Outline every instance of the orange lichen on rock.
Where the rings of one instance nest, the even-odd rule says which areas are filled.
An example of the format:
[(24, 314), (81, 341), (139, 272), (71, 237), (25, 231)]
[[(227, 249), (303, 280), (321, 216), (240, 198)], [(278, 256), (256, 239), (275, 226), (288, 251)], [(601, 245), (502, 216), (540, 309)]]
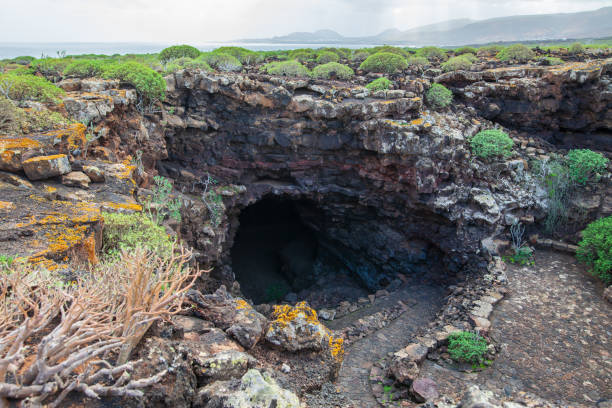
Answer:
[(341, 338), (335, 338), (331, 335), (330, 334), (328, 342), (328, 346), (330, 351), (330, 353), (336, 360), (341, 361), (343, 360), (344, 352), (344, 345), (343, 347), (344, 340)]
[(251, 305), (249, 303), (242, 299), (237, 299), (236, 302), (236, 310), (245, 310), (252, 309)]
[(422, 118), (418, 118), (411, 121), (410, 124), (415, 126), (422, 125), (424, 123), (424, 119)]
[(75, 123), (65, 128), (44, 133), (43, 136), (51, 136), (62, 141), (65, 145), (67, 147), (68, 151), (72, 151), (76, 149), (81, 149), (86, 143), (86, 138), (85, 133), (87, 128), (84, 124), (80, 123)]
[(20, 149), (37, 148), (41, 147), (40, 142), (30, 138), (25, 137), (23, 138), (0, 138), (0, 150), (11, 149)]
[(126, 210), (130, 211), (139, 212), (143, 210), (143, 208), (141, 205), (134, 203), (118, 203), (108, 202), (104, 202), (100, 204), (103, 207), (108, 207), (117, 210)]
[(31, 163), (41, 161), (46, 161), (61, 158), (67, 156), (64, 154), (55, 154), (57, 155), (41, 156), (34, 157), (24, 161), (23, 163)]
[(274, 305), (273, 315), (274, 323), (280, 324), (282, 326), (286, 325), (297, 318), (302, 313), (307, 322), (314, 323), (318, 323), (318, 319), (317, 312), (313, 309), (307, 306), (305, 301), (303, 301), (298, 303), (294, 306), (286, 305)]
[(5, 211), (11, 210), (15, 208), (15, 204), (12, 202), (0, 201), (0, 210), (7, 210)]

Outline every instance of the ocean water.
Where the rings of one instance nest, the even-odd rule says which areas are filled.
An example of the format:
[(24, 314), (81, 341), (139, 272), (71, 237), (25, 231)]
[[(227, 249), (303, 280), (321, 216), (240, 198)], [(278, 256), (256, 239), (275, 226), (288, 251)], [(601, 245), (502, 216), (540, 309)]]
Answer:
[[(0, 59), (13, 58), (19, 56), (30, 56), (38, 58), (42, 56), (47, 56), (56, 57), (59, 51), (65, 51), (67, 55), (94, 54), (103, 54), (107, 55), (120, 54), (136, 54), (157, 53), (171, 44), (139, 43), (82, 43), (72, 42), (50, 43), (4, 43), (0, 42)], [(282, 50), (300, 48), (310, 48), (333, 47), (356, 48), (370, 47), (376, 45), (358, 44), (338, 44), (332, 43), (324, 44), (320, 43), (316, 44), (305, 44), (257, 43), (205, 43), (194, 46), (203, 51), (209, 51), (222, 46), (241, 46), (248, 49), (259, 51)]]

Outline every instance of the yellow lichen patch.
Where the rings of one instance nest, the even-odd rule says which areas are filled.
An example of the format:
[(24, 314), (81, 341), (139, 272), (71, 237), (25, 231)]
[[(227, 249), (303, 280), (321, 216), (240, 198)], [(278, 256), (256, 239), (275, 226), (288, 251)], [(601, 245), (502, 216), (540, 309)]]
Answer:
[(36, 255), (29, 258), (28, 261), (35, 269), (42, 269), (50, 271), (58, 270), (59, 266), (56, 262), (43, 256), (38, 256)]
[(42, 156), (34, 157), (24, 161), (23, 163), (29, 163), (41, 161), (45, 161), (52, 160), (64, 157), (67, 155), (63, 154), (55, 154), (57, 155)]
[(45, 185), (43, 188), (45, 192), (50, 193), (56, 192), (57, 190), (57, 188), (51, 186)]
[(44, 134), (44, 135), (53, 137), (60, 140), (65, 143), (69, 151), (82, 148), (86, 144), (86, 139), (85, 135), (86, 127), (83, 123), (76, 123), (71, 125), (66, 128), (52, 131)]
[(0, 210), (7, 210), (7, 211), (15, 208), (15, 206), (13, 202), (10, 202), (0, 201)]
[(29, 138), (0, 138), (0, 150), (11, 149), (19, 149), (38, 148), (42, 145), (37, 141), (33, 139)]
[(422, 118), (418, 118), (411, 121), (410, 124), (414, 126), (422, 125), (424, 123), (424, 119)]
[(319, 323), (318, 321), (317, 312), (313, 309), (305, 305), (307, 303), (303, 301), (298, 303), (293, 307), (289, 305), (274, 305), (273, 318), (275, 319), (273, 323), (279, 324), (284, 327), (289, 323), (294, 321), (301, 313), (307, 322), (314, 323)]
[(330, 353), (336, 360), (340, 361), (343, 359), (344, 353), (344, 348), (343, 344), (344, 340), (341, 338), (334, 338), (334, 337), (330, 335), (329, 338), (328, 342), (328, 346), (330, 351)]
[(236, 310), (246, 310), (251, 309), (251, 306), (245, 300), (241, 299), (237, 299), (236, 302)]
[(126, 210), (138, 212), (142, 211), (142, 206), (138, 204), (134, 203), (118, 203), (108, 202), (104, 202), (100, 205), (107, 207), (118, 210)]

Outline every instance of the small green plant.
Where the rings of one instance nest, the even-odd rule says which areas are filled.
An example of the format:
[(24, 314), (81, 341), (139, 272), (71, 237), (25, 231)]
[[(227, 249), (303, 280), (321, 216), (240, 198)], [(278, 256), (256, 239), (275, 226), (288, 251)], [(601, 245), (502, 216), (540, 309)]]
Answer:
[(274, 75), (282, 76), (299, 77), (305, 77), (310, 75), (310, 71), (306, 67), (296, 60), (291, 60), (287, 61), (282, 61), (272, 62), (265, 65), (260, 69), (267, 74)]
[(590, 181), (599, 181), (601, 174), (605, 172), (608, 164), (608, 159), (601, 154), (588, 149), (573, 149), (575, 150), (570, 150), (566, 157), (569, 169), (570, 178), (577, 183), (583, 185)]
[(469, 70), (473, 64), (473, 63), (469, 57), (466, 56), (474, 54), (466, 54), (451, 58), (446, 62), (441, 65), (443, 72), (447, 72), (459, 70)]
[(545, 162), (536, 162), (534, 168), (534, 173), (538, 175), (548, 194), (547, 212), (545, 222), (545, 232), (552, 233), (555, 231), (567, 221), (569, 215), (568, 210), (576, 184), (570, 179), (569, 170), (565, 162), (559, 159), (553, 159)]
[(473, 153), (478, 157), (485, 160), (490, 160), (496, 158), (507, 158), (511, 156), (514, 143), (512, 139), (503, 131), (496, 129), (490, 129), (488, 130), (482, 131), (471, 138), (470, 143)]
[(192, 46), (186, 45), (179, 45), (166, 48), (160, 52), (159, 57), (160, 61), (164, 64), (172, 60), (180, 58), (186, 57), (194, 59), (200, 55), (200, 51), (196, 48)]
[(454, 361), (468, 363), (479, 366), (485, 363), (485, 355), (487, 351), (488, 343), (484, 338), (476, 333), (465, 331), (449, 334), (448, 341), (448, 351), (451, 357)]
[(11, 73), (0, 74), (0, 94), (14, 101), (21, 102), (27, 100), (33, 100), (43, 102), (58, 102), (60, 97), (66, 92), (54, 85), (45, 78), (34, 75), (27, 74), (23, 75), (19, 75)]
[(440, 48), (431, 46), (432, 47), (424, 47), (417, 50), (416, 55), (423, 57), (432, 62), (445, 62), (448, 58), (446, 51)]
[(351, 57), (351, 61), (358, 62), (362, 62), (366, 59), (371, 55), (370, 52), (363, 50), (355, 50), (352, 56)]
[(468, 54), (468, 53), (476, 55), (474, 54), (476, 54), (478, 50), (473, 47), (465, 46), (463, 47), (461, 47), (455, 50), (455, 54), (457, 55)]
[(434, 109), (439, 110), (443, 109), (449, 106), (453, 100), (453, 96), (452, 91), (440, 84), (434, 83), (426, 93), (426, 100), (429, 105)]
[(221, 195), (217, 193), (214, 187), (217, 183), (217, 180), (213, 178), (210, 174), (207, 174), (205, 178), (195, 183), (201, 185), (203, 189), (201, 198), (208, 210), (210, 219), (214, 227), (220, 226), (222, 219), (224, 208), (222, 197)]
[(380, 77), (367, 84), (366, 87), (371, 92), (375, 92), (389, 89), (392, 83), (393, 82), (384, 77)]
[(64, 70), (72, 61), (71, 59), (47, 58), (43, 58), (32, 61), (30, 67), (35, 73), (39, 73), (46, 77), (51, 78), (61, 78)]
[(582, 240), (578, 243), (579, 248), (576, 255), (578, 260), (584, 263), (589, 267), (592, 274), (600, 279), (607, 285), (612, 284), (612, 216), (608, 216), (597, 220), (589, 224), (586, 229), (582, 232)]
[(132, 250), (138, 247), (144, 247), (152, 251), (161, 256), (167, 256), (171, 254), (173, 244), (173, 240), (167, 235), (164, 227), (158, 224), (143, 212), (129, 214), (119, 213), (111, 213), (103, 212), (104, 224), (102, 238), (102, 253), (111, 257), (119, 256), (121, 250)]
[(167, 218), (172, 218), (179, 222), (181, 219), (180, 208), (181, 210), (181, 203), (178, 198), (173, 199), (171, 195), (172, 189), (172, 184), (167, 178), (160, 176), (154, 176), (154, 182), (153, 193), (149, 201), (146, 201), (144, 206), (147, 213), (152, 220), (158, 224), (160, 224)]
[(398, 71), (402, 71), (408, 67), (407, 63), (405, 58), (397, 54), (386, 52), (381, 52), (372, 55), (362, 62), (359, 68), (365, 71), (392, 74)]
[(227, 47), (221, 47), (216, 49), (211, 53), (218, 54), (225, 54), (230, 55), (237, 59), (241, 64), (248, 65), (252, 65), (263, 61), (264, 55), (260, 53), (253, 51), (247, 49), (242, 47), (229, 46)]
[(84, 78), (100, 76), (104, 71), (104, 66), (105, 62), (99, 60), (79, 59), (67, 65), (63, 72), (63, 76), (71, 76), (80, 78)]
[(165, 73), (167, 74), (176, 72), (180, 70), (187, 69), (202, 70), (208, 72), (213, 72), (213, 70), (208, 63), (202, 60), (195, 60), (190, 58), (184, 57), (172, 61), (165, 66)]
[(312, 76), (315, 78), (329, 79), (334, 77), (341, 80), (348, 80), (354, 76), (354, 72), (351, 68), (346, 65), (341, 64), (336, 62), (330, 62), (325, 64), (316, 66), (312, 72)]
[(568, 50), (570, 54), (574, 55), (581, 54), (585, 52), (585, 48), (584, 47), (581, 43), (577, 42), (572, 44), (571, 44)]
[(477, 54), (488, 56), (494, 56), (498, 54), (503, 48), (502, 46), (498, 45), (489, 45), (481, 47), (477, 50)]
[(409, 67), (418, 68), (423, 68), (428, 65), (429, 65), (429, 61), (425, 57), (417, 56), (412, 56), (407, 59), (407, 64)]
[(339, 62), (339, 58), (338, 54), (335, 53), (330, 51), (320, 51), (318, 55), (316, 60), (317, 64), (326, 64), (331, 62), (335, 62), (335, 63)]
[(515, 61), (521, 63), (527, 62), (535, 57), (535, 54), (532, 49), (522, 44), (515, 44), (503, 49), (497, 54), (497, 58), (502, 61)]
[(411, 54), (405, 50), (401, 48), (387, 45), (383, 46), (374, 47), (370, 49), (371, 53), (372, 54), (384, 52), (388, 53), (392, 53), (403, 57), (406, 58)]
[(564, 64), (564, 62), (561, 58), (547, 56), (542, 59), (541, 60), (542, 64), (549, 66), (555, 66)]
[(137, 62), (130, 61), (130, 62), (113, 63), (106, 66), (104, 70), (103, 77), (110, 79), (116, 79), (128, 83), (134, 87), (142, 103), (146, 105), (151, 106), (158, 101), (163, 101), (165, 97), (166, 82), (162, 76), (157, 72)]
[(12, 266), (16, 259), (14, 256), (6, 255), (4, 254), (0, 254), (0, 271), (9, 269)]
[(525, 230), (524, 226), (519, 221), (513, 223), (510, 229), (512, 241), (512, 247), (513, 253), (503, 258), (504, 260), (513, 264), (527, 265), (531, 265), (535, 264), (533, 251), (530, 247), (526, 246), (526, 243), (523, 238)]

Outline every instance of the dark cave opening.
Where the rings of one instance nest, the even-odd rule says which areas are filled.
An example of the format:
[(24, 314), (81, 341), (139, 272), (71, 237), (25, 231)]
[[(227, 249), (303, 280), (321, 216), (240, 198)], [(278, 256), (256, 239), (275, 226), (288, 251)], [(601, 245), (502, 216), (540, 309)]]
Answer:
[[(256, 304), (278, 302), (284, 299), (307, 300), (321, 306), (331, 306), (344, 299), (355, 300), (360, 296), (366, 296), (368, 292), (342, 264), (329, 248), (321, 234), (312, 224), (308, 224), (304, 219), (317, 210), (311, 202), (300, 200), (284, 200), (276, 198), (266, 198), (244, 209), (239, 216), (240, 225), (231, 250), (232, 266), (236, 279), (240, 283), (242, 292)], [(326, 285), (326, 291), (319, 290), (321, 285)]]

